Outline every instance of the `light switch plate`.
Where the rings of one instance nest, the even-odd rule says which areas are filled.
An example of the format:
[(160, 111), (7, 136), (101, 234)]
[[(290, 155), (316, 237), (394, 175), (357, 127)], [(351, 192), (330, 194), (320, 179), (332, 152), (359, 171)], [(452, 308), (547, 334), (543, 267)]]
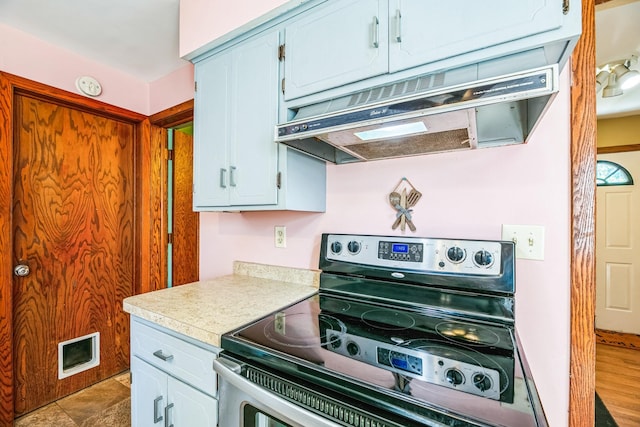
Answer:
[(544, 260), (544, 237), (545, 231), (543, 226), (529, 225), (510, 225), (502, 224), (502, 239), (508, 241), (513, 241), (515, 244), (516, 258), (521, 259)]

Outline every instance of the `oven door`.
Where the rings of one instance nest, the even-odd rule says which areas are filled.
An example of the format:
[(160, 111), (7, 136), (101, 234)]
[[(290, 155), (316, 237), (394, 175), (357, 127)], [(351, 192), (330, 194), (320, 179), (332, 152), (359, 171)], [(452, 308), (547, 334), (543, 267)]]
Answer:
[(242, 366), (231, 359), (222, 356), (213, 362), (213, 367), (219, 377), (219, 425), (226, 427), (340, 427), (340, 425), (288, 401), (248, 380), (240, 374)]

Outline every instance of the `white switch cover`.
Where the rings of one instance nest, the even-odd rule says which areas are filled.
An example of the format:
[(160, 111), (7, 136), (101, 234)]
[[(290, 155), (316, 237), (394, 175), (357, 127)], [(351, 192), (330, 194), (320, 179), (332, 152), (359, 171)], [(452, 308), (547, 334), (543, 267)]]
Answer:
[(544, 260), (544, 227), (532, 225), (510, 225), (502, 224), (502, 239), (508, 241), (512, 241), (515, 243), (516, 259), (523, 259)]
[(275, 247), (280, 248), (286, 248), (286, 227), (284, 226), (275, 226), (274, 231)]

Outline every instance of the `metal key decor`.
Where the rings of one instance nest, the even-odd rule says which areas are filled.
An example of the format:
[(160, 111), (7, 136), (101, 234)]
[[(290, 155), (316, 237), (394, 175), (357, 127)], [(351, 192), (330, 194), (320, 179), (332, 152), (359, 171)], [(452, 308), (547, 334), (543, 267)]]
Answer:
[(389, 195), (388, 197), (390, 205), (397, 211), (395, 220), (392, 226), (393, 231), (399, 227), (404, 232), (407, 225), (412, 232), (417, 231), (412, 219), (412, 209), (420, 199), (422, 195), (411, 183), (406, 177), (402, 177), (400, 181)]

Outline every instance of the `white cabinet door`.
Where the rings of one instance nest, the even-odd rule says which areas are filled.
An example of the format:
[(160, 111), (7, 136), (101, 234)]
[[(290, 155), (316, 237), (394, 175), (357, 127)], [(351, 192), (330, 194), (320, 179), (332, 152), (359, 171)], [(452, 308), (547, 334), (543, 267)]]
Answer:
[(134, 356), (131, 361), (131, 371), (132, 375), (131, 394), (132, 427), (163, 427), (167, 425), (184, 426), (213, 427), (217, 426), (217, 417), (218, 411), (216, 399), (168, 375), (162, 371)]
[(182, 426), (213, 427), (217, 427), (217, 417), (218, 411), (216, 399), (201, 392), (176, 379), (168, 377), (169, 401), (173, 405), (168, 412), (168, 425)]
[(562, 2), (558, 0), (531, 0), (525, 1), (503, 0), (478, 1), (460, 0), (389, 0), (390, 31), (389, 58), (389, 71), (393, 72), (443, 59), (533, 35), (558, 28), (563, 24)]
[(131, 388), (131, 417), (132, 427), (164, 427), (164, 409), (168, 403), (167, 376), (166, 374), (136, 357), (132, 357), (131, 362), (131, 373), (132, 377)]
[(229, 206), (229, 156), (228, 149), (231, 129), (230, 122), (230, 109), (232, 72), (231, 65), (232, 59), (230, 54), (226, 53), (213, 57), (207, 58), (195, 66), (195, 79), (197, 83), (197, 89), (195, 95), (194, 118), (194, 207), (201, 206)]
[(640, 228), (637, 223), (640, 212), (640, 191), (637, 187), (637, 181), (640, 177), (640, 152), (633, 151), (598, 155), (598, 160), (608, 160), (623, 166), (632, 176), (635, 181), (634, 185), (604, 186), (597, 186), (596, 213), (596, 328), (632, 334), (640, 334), (640, 273)]
[(278, 56), (279, 36), (278, 32), (271, 32), (252, 39), (247, 43), (233, 50), (233, 71), (231, 109), (231, 125), (229, 151), (230, 156), (229, 171), (230, 205), (268, 205), (277, 203), (277, 187), (276, 178), (278, 170), (278, 147), (274, 140), (278, 111), (279, 63)]
[(321, 9), (311, 11), (304, 17), (285, 27), (285, 101), (378, 75), (386, 73), (388, 69), (388, 25), (386, 0), (341, 0)]
[(195, 66), (197, 86), (194, 117), (194, 210), (209, 207), (229, 207), (241, 205), (268, 205), (277, 203), (277, 145), (274, 141), (274, 129), (277, 121), (278, 101), (279, 64), (277, 55), (280, 36), (276, 30), (266, 34), (255, 37), (244, 43), (198, 62)]

